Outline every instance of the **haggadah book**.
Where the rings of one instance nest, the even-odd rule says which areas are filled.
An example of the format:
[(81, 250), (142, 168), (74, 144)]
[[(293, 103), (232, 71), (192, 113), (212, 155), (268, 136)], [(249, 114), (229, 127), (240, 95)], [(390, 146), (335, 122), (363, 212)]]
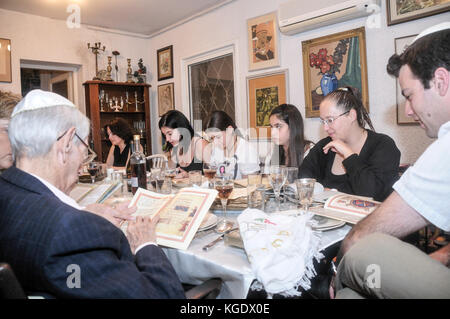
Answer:
[(372, 199), (372, 198), (341, 193), (332, 196), (326, 200), (324, 207), (313, 207), (309, 210), (315, 213), (315, 214), (343, 221), (353, 224), (355, 224), (373, 212), (381, 203)]
[[(131, 201), (130, 206), (137, 206), (137, 211), (132, 215), (137, 216), (151, 216), (159, 215), (159, 221), (156, 227), (157, 244), (160, 245), (185, 250), (188, 248), (194, 236), (215, 199), (218, 193), (215, 189), (191, 188), (184, 188), (174, 195), (163, 195), (139, 188)], [(126, 234), (127, 222), (120, 227)]]

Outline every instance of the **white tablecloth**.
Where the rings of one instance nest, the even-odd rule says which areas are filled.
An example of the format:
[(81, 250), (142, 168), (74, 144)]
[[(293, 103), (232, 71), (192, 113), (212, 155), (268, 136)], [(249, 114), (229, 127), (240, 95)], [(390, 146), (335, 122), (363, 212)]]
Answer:
[[(203, 251), (202, 247), (209, 243), (218, 237), (217, 233), (212, 232), (200, 238), (194, 238), (189, 247), (186, 251), (170, 248), (163, 248), (163, 249), (182, 282), (190, 284), (199, 284), (211, 278), (220, 277), (223, 281), (223, 285), (220, 293), (217, 298), (236, 299), (242, 299), (246, 298), (251, 284), (255, 278), (253, 274), (246, 254), (244, 250), (236, 247), (226, 245), (223, 240), (207, 251)], [(350, 230), (352, 226), (346, 225), (336, 229), (323, 232), (320, 246), (322, 250), (343, 239)], [(235, 219), (238, 214), (230, 214), (230, 219)]]

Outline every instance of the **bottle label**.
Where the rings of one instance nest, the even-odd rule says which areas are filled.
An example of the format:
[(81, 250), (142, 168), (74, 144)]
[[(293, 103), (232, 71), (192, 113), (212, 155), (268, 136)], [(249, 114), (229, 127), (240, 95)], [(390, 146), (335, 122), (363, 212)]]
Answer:
[(134, 187), (138, 187), (138, 178), (136, 177), (132, 177), (131, 180), (131, 186)]

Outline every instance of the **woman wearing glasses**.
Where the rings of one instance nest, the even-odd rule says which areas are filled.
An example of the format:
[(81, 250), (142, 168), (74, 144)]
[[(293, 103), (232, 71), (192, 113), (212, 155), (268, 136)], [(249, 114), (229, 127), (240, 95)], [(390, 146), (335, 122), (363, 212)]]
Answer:
[[(376, 200), (382, 201), (392, 192), (392, 186), (399, 176), (398, 172), (400, 157), (400, 153), (393, 140), (389, 136), (375, 132), (368, 114), (364, 107), (356, 89), (349, 87), (345, 87), (336, 90), (325, 97), (320, 104), (320, 119), (328, 136), (317, 143), (304, 160), (299, 170), (299, 176), (314, 178), (325, 187), (334, 188), (344, 193), (372, 197)], [(370, 130), (365, 128), (366, 124), (370, 127)]]
[[(112, 144), (106, 161), (107, 167), (111, 167), (118, 168), (122, 169), (126, 167), (131, 153), (130, 148), (130, 144), (133, 139), (133, 131), (129, 124), (124, 120), (118, 117), (109, 124), (105, 126), (105, 131), (109, 139)], [(140, 146), (141, 150), (142, 153), (142, 146)]]

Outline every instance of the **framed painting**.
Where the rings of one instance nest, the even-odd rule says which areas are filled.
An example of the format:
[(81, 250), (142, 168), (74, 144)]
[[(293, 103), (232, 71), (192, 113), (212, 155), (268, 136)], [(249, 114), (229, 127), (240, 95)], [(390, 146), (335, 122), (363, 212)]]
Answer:
[(302, 42), (303, 67), (305, 98), (305, 111), (306, 117), (319, 117), (319, 107), (322, 100), (326, 95), (340, 87), (350, 86), (356, 88), (361, 93), (362, 101), (368, 112), (369, 110), (368, 86), (367, 75), (366, 48), (365, 39), (365, 28), (360, 28), (334, 34)]
[(280, 104), (288, 103), (287, 98), (287, 94), (288, 90), (287, 86), (288, 70), (284, 70), (280, 72), (268, 73), (247, 78), (248, 101), (249, 113), (249, 137), (252, 139), (267, 139), (271, 137), (271, 132), (269, 118), (271, 111)]
[(0, 82), (12, 82), (11, 60), (11, 40), (7, 39), (4, 39), (0, 38)]
[(158, 111), (160, 117), (168, 111), (174, 109), (175, 105), (174, 100), (174, 83), (170, 83), (166, 84), (160, 85), (158, 87)]
[[(398, 78), (396, 80), (396, 104), (397, 124), (401, 125), (410, 124), (408, 125), (416, 124), (420, 124), (411, 117), (408, 117), (405, 113), (405, 98), (401, 93), (401, 89)], [(412, 42), (417, 35), (406, 36), (394, 39), (395, 47), (395, 53), (400, 54), (404, 51), (407, 46)]]
[(173, 46), (171, 45), (164, 48), (157, 50), (157, 63), (158, 81), (164, 80), (166, 79), (173, 78)]
[(404, 0), (387, 0), (387, 25), (393, 25), (429, 16), (448, 11), (450, 10), (450, 0)]
[(279, 62), (278, 45), (277, 21), (276, 12), (272, 13), (247, 20), (248, 39), (249, 57), (249, 70), (255, 70), (279, 66)]

